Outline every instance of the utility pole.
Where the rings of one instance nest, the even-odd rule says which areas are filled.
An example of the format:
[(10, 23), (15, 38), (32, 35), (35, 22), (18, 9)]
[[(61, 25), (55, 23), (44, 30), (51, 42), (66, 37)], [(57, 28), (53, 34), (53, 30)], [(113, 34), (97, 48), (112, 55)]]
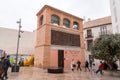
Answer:
[(22, 28), (21, 24), (21, 20), (20, 18), (18, 22), (17, 20), (17, 24), (19, 24), (18, 37), (17, 45), (16, 58), (15, 68), (15, 72), (18, 72), (17, 68), (18, 56), (19, 46), (19, 42), (21, 35), (20, 37), (21, 28)]

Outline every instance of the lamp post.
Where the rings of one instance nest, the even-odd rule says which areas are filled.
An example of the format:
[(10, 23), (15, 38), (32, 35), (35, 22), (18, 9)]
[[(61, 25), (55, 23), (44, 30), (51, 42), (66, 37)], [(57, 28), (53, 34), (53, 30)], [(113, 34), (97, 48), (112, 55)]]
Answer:
[(19, 40), (21, 36), (20, 35), (21, 30), (20, 30), (22, 26), (21, 25), (21, 20), (20, 18), (18, 22), (17, 20), (17, 24), (19, 24), (18, 37), (17, 46), (16, 57), (15, 68), (14, 67), (15, 71), (12, 72), (19, 72), (19, 66), (17, 66), (18, 59), (18, 55), (19, 45)]

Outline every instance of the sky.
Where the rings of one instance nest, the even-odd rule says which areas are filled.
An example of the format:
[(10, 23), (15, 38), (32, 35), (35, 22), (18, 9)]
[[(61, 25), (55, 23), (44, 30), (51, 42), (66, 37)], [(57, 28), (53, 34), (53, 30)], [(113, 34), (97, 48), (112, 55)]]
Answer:
[(41, 10), (44, 5), (49, 5), (53, 7), (63, 11), (71, 14), (81, 18), (85, 18), (86, 21), (89, 17), (91, 20), (107, 16), (109, 16), (111, 15), (110, 8), (110, 4), (109, 0), (0, 0), (0, 27), (10, 28), (14, 29), (18, 29), (19, 28), (17, 23), (16, 22), (21, 18), (22, 31), (23, 30), (28, 31), (32, 31), (36, 29), (37, 27), (37, 18), (36, 14)]

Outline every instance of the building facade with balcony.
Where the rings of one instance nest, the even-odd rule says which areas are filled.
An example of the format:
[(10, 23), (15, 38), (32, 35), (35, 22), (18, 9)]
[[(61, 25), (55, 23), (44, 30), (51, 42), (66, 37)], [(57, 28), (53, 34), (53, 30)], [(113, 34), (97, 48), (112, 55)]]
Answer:
[(70, 68), (70, 62), (71, 62), (73, 58), (75, 62), (79, 59), (81, 61), (82, 65), (84, 65), (85, 59), (84, 48), (83, 31), (83, 19), (79, 18), (75, 16), (65, 12), (52, 7), (47, 5), (45, 5), (37, 14), (37, 22), (36, 39), (35, 56), (35, 60), (34, 64), (37, 68), (38, 67), (46, 69), (50, 67), (55, 67)]
[(112, 27), (113, 33), (120, 33), (120, 0), (110, 0), (110, 7), (111, 11), (112, 23)]
[(89, 21), (84, 23), (84, 39), (86, 51), (85, 52), (85, 56), (88, 61), (91, 57), (92, 59), (91, 51), (90, 50), (93, 44), (95, 39), (101, 35), (106, 34), (112, 33), (112, 27), (111, 16), (108, 16), (106, 17), (93, 20), (91, 20)]

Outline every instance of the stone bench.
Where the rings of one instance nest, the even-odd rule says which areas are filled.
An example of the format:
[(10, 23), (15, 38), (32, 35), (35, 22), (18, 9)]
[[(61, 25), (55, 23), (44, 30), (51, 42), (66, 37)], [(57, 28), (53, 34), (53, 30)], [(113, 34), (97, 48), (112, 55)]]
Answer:
[(48, 68), (48, 73), (63, 73), (63, 68)]

